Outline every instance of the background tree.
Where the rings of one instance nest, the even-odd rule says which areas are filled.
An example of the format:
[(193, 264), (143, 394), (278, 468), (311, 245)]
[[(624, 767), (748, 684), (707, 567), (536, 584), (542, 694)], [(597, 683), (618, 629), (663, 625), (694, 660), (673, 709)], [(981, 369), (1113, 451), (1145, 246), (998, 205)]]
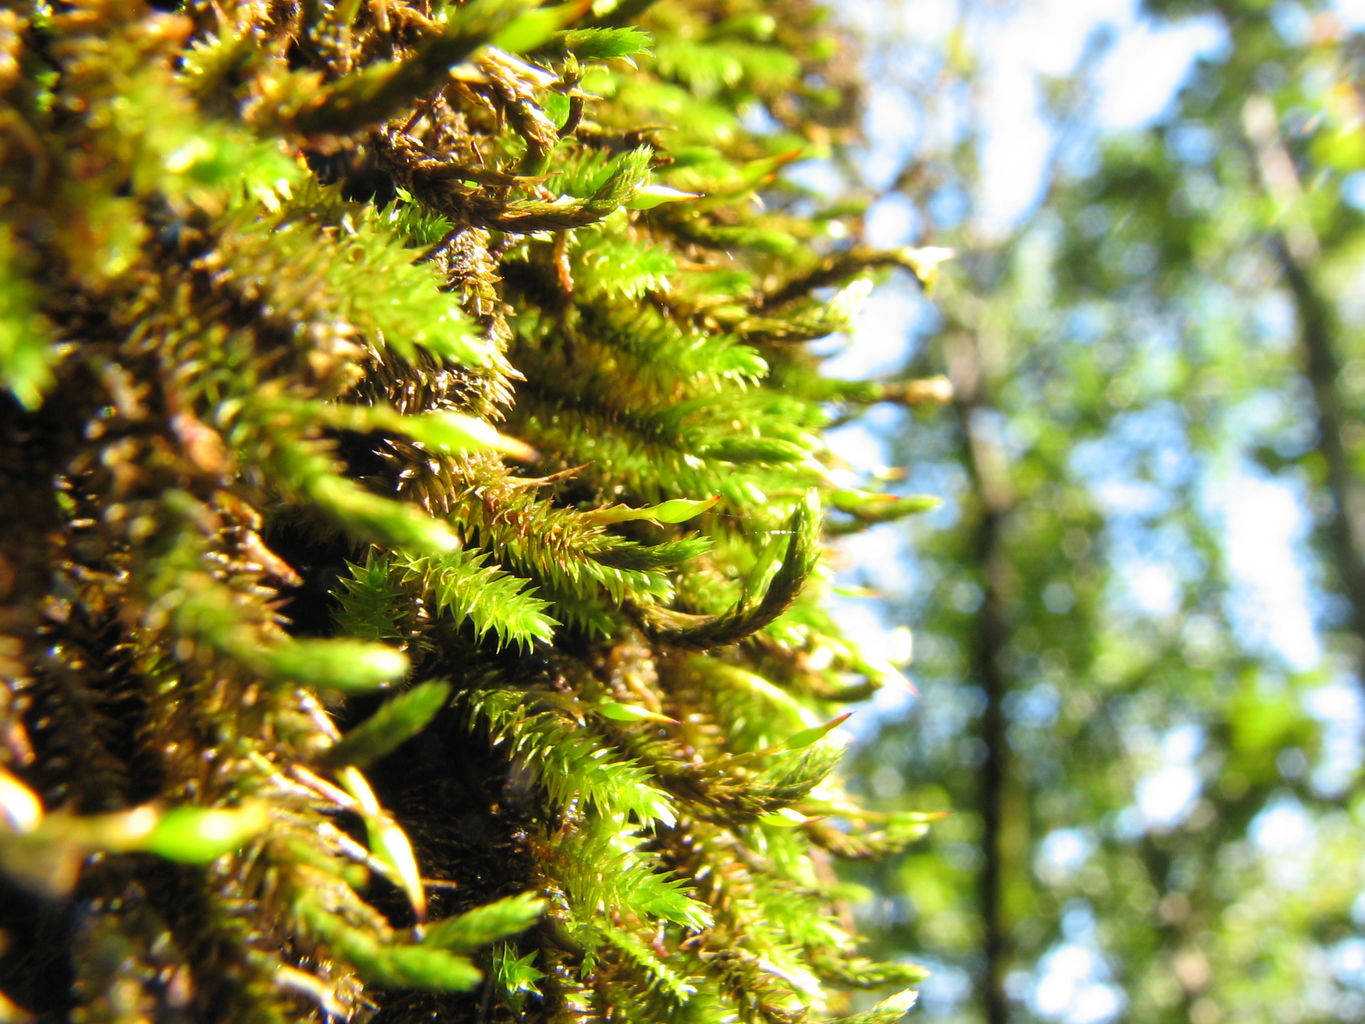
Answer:
[(919, 968), (858, 957), (829, 861), (899, 848), (920, 830), (915, 813), (867, 814), (830, 777), (836, 708), (893, 675), (843, 638), (822, 605), (829, 572), (819, 557), (824, 506), (845, 531), (919, 507), (835, 478), (821, 433), (832, 400), (857, 407), (908, 392), (824, 379), (806, 342), (846, 326), (850, 282), (918, 256), (850, 247), (838, 213), (780, 179), (783, 164), (844, 138), (856, 90), (844, 45), (815, 5), (467, 2), (213, 3), (39, 3), (0, 12), (0, 489), (7, 509), (0, 541), (0, 812), (0, 1017), (92, 1021), (479, 1020), (796, 1021), (843, 1013), (849, 987), (902, 989), (854, 1020), (894, 1021), (910, 1003)]
[(878, 891), (905, 893), (882, 907), (892, 946), (927, 955), (943, 981), (926, 989), (926, 1016), (939, 1020), (1340, 1021), (1365, 1019), (1360, 816), (1362, 620), (1359, 615), (1362, 331), (1362, 39), (1325, 5), (1306, 3), (1148, 4), (1157, 26), (1197, 16), (1222, 41), (1199, 60), (1176, 101), (1148, 127), (1114, 134), (1094, 121), (1108, 40), (1096, 37), (1073, 74), (1043, 84), (1054, 139), (1043, 199), (1003, 237), (984, 228), (982, 172), (990, 58), (972, 47), (998, 10), (965, 6), (950, 39), (888, 60), (916, 101), (938, 96), (942, 134), (875, 182), (891, 207), (902, 182), (925, 190), (912, 209), (923, 236), (961, 251), (936, 294), (937, 318), (912, 341), (911, 373), (947, 367), (957, 392), (953, 422), (917, 423), (898, 448), (915, 459), (910, 489), (945, 494), (944, 512), (912, 530), (912, 592), (901, 612), (916, 632), (914, 675), (923, 695), (903, 724), (889, 725), (862, 757), (875, 791), (887, 805), (953, 812), (914, 855), (875, 874)]

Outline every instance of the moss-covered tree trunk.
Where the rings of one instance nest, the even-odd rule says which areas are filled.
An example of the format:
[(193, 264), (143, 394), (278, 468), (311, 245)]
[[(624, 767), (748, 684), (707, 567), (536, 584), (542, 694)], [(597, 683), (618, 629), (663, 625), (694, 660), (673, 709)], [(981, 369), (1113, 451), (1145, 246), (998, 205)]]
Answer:
[[(838, 710), (892, 675), (845, 641), (823, 608), (822, 507), (851, 529), (916, 507), (840, 479), (820, 435), (832, 408), (916, 392), (823, 379), (805, 343), (841, 328), (861, 276), (916, 254), (863, 252), (837, 217), (780, 179), (781, 167), (840, 140), (854, 103), (845, 49), (807, 2), (573, 3), (544, 7), (513, 0), (209, 0), (167, 10), (111, 0), (0, 11), (0, 629), (0, 990), (0, 1020), (159, 1021), (439, 1020), (786, 1021), (846, 1013), (849, 987), (913, 984), (917, 968), (862, 961), (838, 911), (830, 856), (865, 856), (915, 837), (914, 815), (872, 823), (830, 778)], [(912, 996), (902, 992), (860, 1020), (897, 1020)]]

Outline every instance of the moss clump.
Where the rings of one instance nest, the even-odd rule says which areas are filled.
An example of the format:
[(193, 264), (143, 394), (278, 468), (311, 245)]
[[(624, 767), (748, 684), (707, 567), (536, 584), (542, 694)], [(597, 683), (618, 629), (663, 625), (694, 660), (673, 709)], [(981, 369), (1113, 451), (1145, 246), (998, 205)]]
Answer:
[[(822, 607), (821, 506), (883, 508), (877, 496), (834, 488), (822, 435), (830, 400), (875, 401), (878, 389), (826, 381), (803, 342), (841, 329), (848, 305), (829, 295), (890, 260), (840, 243), (834, 216), (778, 176), (783, 164), (839, 140), (853, 93), (842, 47), (810, 4), (678, 3), (203, 2), (170, 11), (110, 0), (0, 12), (0, 486), (7, 520), (0, 534), (0, 841), (3, 1017), (85, 1020), (795, 1020), (841, 1012), (847, 986), (914, 983), (917, 969), (856, 959), (826, 858), (897, 845), (917, 823), (897, 820), (877, 834), (828, 774), (835, 760), (822, 724), (886, 675), (842, 638)], [(895, 1020), (908, 1002), (902, 994), (865, 1019)]]

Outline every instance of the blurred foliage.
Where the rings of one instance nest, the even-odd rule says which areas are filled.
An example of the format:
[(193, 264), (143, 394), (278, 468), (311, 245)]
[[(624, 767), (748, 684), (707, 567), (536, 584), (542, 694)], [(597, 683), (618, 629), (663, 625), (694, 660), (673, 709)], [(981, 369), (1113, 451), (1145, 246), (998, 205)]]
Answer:
[(1005, 232), (986, 230), (979, 205), (993, 183), (979, 178), (992, 121), (986, 82), (992, 53), (973, 51), (983, 22), (1015, 7), (963, 5), (956, 30), (915, 46), (915, 19), (881, 51), (882, 90), (923, 115), (902, 166), (866, 184), (888, 208), (913, 208), (909, 238), (956, 246), (908, 365), (911, 375), (947, 367), (956, 392), (954, 421), (918, 422), (897, 444), (913, 489), (943, 494), (942, 514), (911, 522), (910, 595), (897, 614), (915, 630), (914, 679), (923, 692), (904, 721), (890, 721), (860, 756), (877, 805), (951, 813), (908, 858), (867, 871), (886, 950), (915, 949), (939, 975), (924, 988), (923, 1019), (949, 1021), (1365, 1021), (1365, 804), (1360, 791), (1365, 653), (1365, 203), (1365, 38), (1315, 2), (1148, 4), (1157, 25), (1197, 15), (1224, 40), (1195, 64), (1175, 102), (1148, 127), (1114, 132), (1097, 120), (1103, 37), (1043, 92), (1053, 145), (1042, 199)]

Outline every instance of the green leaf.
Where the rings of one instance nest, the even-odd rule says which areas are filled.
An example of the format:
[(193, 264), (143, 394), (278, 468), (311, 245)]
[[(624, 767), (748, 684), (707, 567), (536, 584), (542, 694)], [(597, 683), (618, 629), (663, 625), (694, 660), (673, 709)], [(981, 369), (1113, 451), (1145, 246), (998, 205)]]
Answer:
[(389, 879), (403, 891), (417, 919), (423, 921), (426, 911), (425, 890), (412, 846), (405, 832), (382, 807), (364, 775), (355, 766), (344, 766), (336, 772), (338, 780), (355, 801), (366, 828), (370, 850), (380, 864), (384, 866)]
[(512, 53), (525, 52), (536, 48), (560, 31), (565, 25), (583, 16), (591, 8), (591, 0), (579, 0), (550, 7), (536, 8), (521, 14), (496, 32), (491, 41), (492, 45)]
[(52, 370), (57, 361), (60, 350), (46, 320), (36, 308), (37, 292), (23, 272), (27, 261), (8, 225), (0, 225), (0, 381), (26, 409), (35, 409), (41, 404), (43, 393), (53, 384)]
[(865, 1012), (830, 1020), (830, 1024), (897, 1024), (915, 1006), (919, 993), (913, 989), (906, 989), (882, 1000)]
[(686, 625), (673, 625), (665, 615), (651, 632), (657, 639), (686, 649), (699, 650), (735, 643), (770, 624), (790, 606), (819, 561), (818, 536), (820, 519), (817, 494), (813, 490), (798, 504), (787, 524), (785, 543), (782, 536), (772, 537), (748, 575), (740, 601), (727, 614), (705, 617)]
[(387, 406), (370, 406), (334, 405), (328, 407), (324, 417), (334, 426), (360, 431), (382, 430), (405, 435), (437, 451), (452, 453), (475, 451), (498, 451), (530, 462), (537, 457), (536, 451), (524, 442), (500, 433), (483, 418), (447, 411), (437, 411), (416, 415), (403, 415)]
[(676, 720), (660, 713), (638, 705), (628, 704), (612, 701), (607, 701), (594, 706), (593, 710), (603, 717), (611, 720), (625, 722), (638, 722), (647, 721), (672, 724), (678, 724)]
[(662, 523), (678, 524), (689, 520), (715, 506), (720, 500), (720, 495), (705, 499), (694, 500), (682, 499), (672, 499), (654, 507), (651, 511), (651, 518), (655, 521)]
[(403, 678), (410, 668), (408, 657), (396, 648), (376, 643), (339, 638), (291, 640), (273, 647), (238, 649), (238, 656), (262, 673), (274, 677), (347, 693), (363, 693), (379, 689)]
[(725, 438), (705, 446), (700, 453), (707, 458), (738, 464), (779, 464), (800, 462), (806, 458), (807, 451), (803, 446), (783, 439), (767, 437), (736, 437)]
[(374, 985), (390, 988), (413, 988), (440, 991), (470, 991), (479, 985), (483, 975), (469, 959), (440, 949), (417, 945), (391, 945), (363, 931), (346, 924), (333, 915), (304, 903), (303, 907), (310, 928), (351, 964), (365, 980)]
[(610, 171), (605, 181), (589, 198), (589, 206), (605, 213), (628, 203), (648, 181), (650, 173), (650, 165), (653, 158), (653, 150), (646, 145), (622, 155), (612, 162)]
[(541, 918), (545, 905), (544, 901), (530, 892), (500, 900), (432, 924), (423, 939), (423, 944), (459, 952), (471, 951), (496, 940), (516, 935), (535, 924)]
[(551, 604), (539, 596), (527, 580), (486, 564), (489, 556), (481, 552), (467, 550), (420, 557), (393, 555), (393, 566), (406, 584), (419, 588), (434, 607), (457, 625), (468, 623), (480, 638), (492, 633), (497, 639), (497, 648), (514, 645), (528, 651), (539, 643), (551, 642), (559, 623), (546, 613)]
[(814, 819), (792, 808), (780, 808), (776, 810), (760, 815), (757, 821), (770, 826), (784, 828), (795, 828), (810, 823)]
[(688, 192), (657, 184), (647, 184), (639, 187), (625, 205), (630, 209), (641, 210), (649, 210), (667, 203), (685, 202), (701, 198), (699, 193)]
[(451, 551), (458, 546), (458, 540), (447, 525), (427, 515), (415, 506), (376, 495), (357, 483), (337, 476), (326, 475), (313, 478), (306, 484), (307, 495), (347, 528), (364, 537), (378, 539), (396, 547), (435, 552)]
[(606, 524), (637, 520), (650, 521), (660, 523), (678, 524), (691, 519), (713, 507), (721, 499), (719, 495), (706, 499), (693, 500), (685, 499), (674, 499), (651, 507), (635, 508), (619, 505), (584, 513), (584, 519), (593, 523)]
[(638, 763), (622, 756), (563, 713), (552, 710), (536, 710), (536, 694), (491, 688), (457, 695), (475, 719), (486, 724), (494, 746), (504, 747), (516, 766), (545, 788), (553, 802), (560, 807), (581, 803), (605, 815), (635, 815), (641, 822), (671, 825), (678, 819), (672, 798), (658, 786), (654, 776)]
[(389, 700), (367, 720), (349, 731), (326, 755), (326, 762), (332, 766), (351, 765), (362, 767), (387, 755), (420, 732), (443, 707), (451, 692), (451, 684), (441, 681), (426, 681)]
[(471, 991), (482, 981), (482, 972), (467, 958), (424, 946), (395, 946), (384, 950), (380, 959), (385, 977), (381, 983), (396, 987), (406, 987), (444, 991)]
[(942, 499), (929, 495), (900, 496), (854, 489), (840, 489), (829, 495), (829, 502), (834, 508), (852, 515), (866, 523), (876, 523), (892, 521), (905, 516), (930, 511), (940, 506)]
[(628, 57), (647, 51), (652, 42), (651, 34), (636, 27), (602, 28), (574, 29), (561, 32), (556, 39), (559, 44), (576, 55), (579, 60), (592, 60), (605, 61)]
[(412, 627), (410, 602), (395, 574), (391, 572), (391, 559), (371, 546), (364, 564), (346, 563), (347, 574), (340, 577), (332, 595), (338, 603), (332, 616), (340, 634), (354, 639), (400, 644), (410, 635)]
[(269, 808), (264, 802), (253, 802), (237, 808), (209, 808), (184, 805), (171, 808), (161, 813), (154, 826), (138, 846), (142, 849), (179, 863), (206, 864), (225, 854), (240, 848), (267, 828), (270, 822)]
[(680, 973), (659, 953), (635, 935), (621, 928), (604, 925), (596, 929), (596, 934), (609, 945), (625, 956), (631, 963), (644, 972), (650, 987), (665, 993), (673, 1004), (680, 1007), (688, 1003), (698, 990), (694, 981)]
[(593, 932), (597, 913), (610, 907), (640, 917), (661, 919), (689, 929), (701, 930), (714, 924), (714, 916), (709, 906), (692, 895), (690, 882), (659, 869), (657, 856), (643, 848), (643, 841), (616, 816), (592, 817), (578, 833), (564, 837), (561, 848), (568, 862), (563, 881), (578, 923)]
[(831, 720), (816, 727), (805, 729), (793, 734), (786, 739), (783, 745), (786, 749), (795, 750), (812, 745), (840, 726), (852, 716), (851, 712), (837, 716)]
[(539, 954), (536, 950), (517, 958), (515, 947), (508, 943), (503, 943), (495, 947), (490, 974), (492, 982), (505, 996), (513, 1010), (520, 1013), (525, 1004), (526, 996), (542, 996), (538, 983), (547, 976), (533, 965)]

